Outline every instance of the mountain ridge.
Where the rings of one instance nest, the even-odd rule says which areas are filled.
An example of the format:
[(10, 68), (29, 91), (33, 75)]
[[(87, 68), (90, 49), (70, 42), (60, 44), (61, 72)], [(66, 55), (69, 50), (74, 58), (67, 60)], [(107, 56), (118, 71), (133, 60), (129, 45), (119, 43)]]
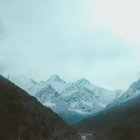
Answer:
[[(18, 84), (18, 80), (19, 80), (19, 86), (20, 86), (26, 90), (31, 92), (33, 96), (34, 96), (43, 104), (50, 107), (64, 119), (69, 123), (75, 123), (75, 120), (79, 121), (84, 118), (91, 116), (95, 113), (102, 110), (103, 109), (110, 103), (117, 98), (118, 98), (117, 93), (116, 91), (111, 91), (94, 85), (87, 80), (85, 79), (81, 79), (76, 81), (72, 83), (68, 83), (66, 82), (57, 75), (52, 75), (48, 80), (39, 82), (34, 84), (34, 89), (33, 86), (32, 82), (31, 84), (31, 88), (29, 84), (27, 84), (27, 89), (25, 86), (30, 80), (25, 81), (25, 84), (22, 83), (23, 82), (19, 79), (15, 80), (15, 83)], [(57, 92), (57, 98), (54, 96), (50, 96), (50, 93), (44, 91), (45, 87), (49, 92)], [(75, 119), (74, 115), (78, 116), (79, 120)], [(47, 89), (49, 84), (51, 89)], [(65, 110), (60, 106), (65, 106)], [(14, 79), (11, 78), (11, 79), (14, 83)], [(68, 111), (70, 115), (68, 118)], [(70, 121), (70, 118), (74, 118), (72, 119)], [(40, 94), (41, 96), (38, 95)], [(64, 116), (66, 115), (67, 117)]]
[(91, 135), (88, 138), (88, 140), (135, 140), (139, 140), (140, 138), (140, 133), (139, 135), (140, 129), (140, 80), (137, 81), (132, 83), (130, 87), (128, 89), (116, 102), (111, 104), (106, 108), (100, 112), (97, 113), (93, 116), (89, 118), (85, 119), (74, 125), (72, 126), (81, 132), (88, 133)]
[(81, 139), (77, 132), (66, 124), (60, 117), (49, 108), (45, 107), (39, 102), (38, 102), (36, 98), (30, 95), (25, 91), (15, 85), (8, 80), (1, 76), (0, 77), (0, 125), (0, 138), (4, 140), (20, 140), (18, 139), (27, 140), (63, 140), (61, 139), (70, 140), (81, 140)]

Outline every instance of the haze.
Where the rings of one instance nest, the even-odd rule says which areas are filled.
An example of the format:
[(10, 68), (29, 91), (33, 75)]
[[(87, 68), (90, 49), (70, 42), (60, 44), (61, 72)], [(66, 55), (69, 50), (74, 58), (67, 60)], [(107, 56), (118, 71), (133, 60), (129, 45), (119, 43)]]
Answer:
[(140, 61), (140, 20), (139, 15), (140, 11), (139, 7), (140, 3), (138, 0), (105, 0), (107, 1), (101, 0), (50, 0), (0, 0), (0, 73), (3, 75), (20, 75), (33, 78), (36, 80), (45, 80), (53, 74), (57, 74), (65, 80), (68, 81), (73, 81), (81, 78), (85, 78), (89, 80), (94, 84), (111, 89), (119, 89), (126, 90), (130, 84), (139, 77), (140, 67), (139, 59)]

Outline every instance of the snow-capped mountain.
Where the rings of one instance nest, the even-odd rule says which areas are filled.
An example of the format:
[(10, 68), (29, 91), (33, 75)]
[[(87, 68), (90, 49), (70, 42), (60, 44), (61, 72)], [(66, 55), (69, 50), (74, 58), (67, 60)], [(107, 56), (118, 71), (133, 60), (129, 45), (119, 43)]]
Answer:
[(53, 103), (54, 99), (56, 99), (59, 95), (59, 94), (52, 86), (48, 84), (49, 85), (47, 85), (43, 88), (36, 92), (38, 93), (35, 94), (35, 98), (36, 96), (38, 100), (39, 98), (39, 101), (43, 103), (45, 106), (52, 107), (56, 105), (54, 101)]
[(133, 98), (139, 95), (140, 95), (140, 78), (139, 80), (133, 83), (132, 84), (126, 92), (127, 93), (124, 93), (121, 97), (121, 98), (123, 102)]
[(64, 120), (71, 124), (72, 123), (74, 123), (87, 117), (88, 116), (90, 117), (91, 114), (85, 113), (82, 114), (81, 112), (77, 112), (77, 110), (70, 107), (69, 104), (66, 103), (63, 99), (61, 95), (61, 94), (58, 93), (52, 86), (48, 84), (47, 86), (36, 93), (35, 96), (42, 104), (48, 107), (49, 107), (59, 114)]
[(82, 86), (88, 89), (93, 90), (97, 88), (98, 88), (98, 87), (90, 83), (88, 80), (84, 79), (79, 79), (81, 80), (78, 80), (74, 83), (78, 83), (77, 84)]
[(57, 92), (62, 93), (65, 88), (67, 87), (67, 83), (63, 80), (57, 75), (52, 75), (47, 81), (46, 83), (51, 85)]
[(139, 80), (134, 82), (135, 83), (132, 83), (128, 90), (118, 98), (112, 103), (107, 107), (109, 107), (122, 104), (122, 103), (134, 98), (139, 95), (140, 95), (140, 78)]
[(76, 83), (73, 83), (69, 85), (62, 93), (60, 97), (73, 109), (77, 109), (75, 110), (85, 113), (83, 112), (88, 113), (93, 113), (98, 111), (102, 109), (103, 108), (100, 104), (99, 101), (94, 92)]
[(103, 109), (114, 100), (119, 97), (122, 94), (115, 91), (111, 91), (94, 85), (87, 80), (86, 79), (82, 79), (72, 83), (68, 83), (63, 80), (57, 75), (52, 75), (48, 80), (39, 82), (35, 82), (34, 80), (26, 78), (10, 78), (10, 80), (14, 82), (19, 86), (30, 93), (30, 94), (34, 96), (43, 104), (51, 108), (56, 112), (64, 119), (68, 122), (73, 123), (74, 121), (78, 121), (82, 119), (90, 116), (99, 111)]
[(46, 82), (42, 81), (38, 82), (30, 78), (28, 78), (21, 76), (9, 76), (8, 79), (17, 85), (21, 88), (28, 92), (29, 94), (35, 96), (36, 92), (37, 92), (44, 88), (48, 85)]
[(8, 79), (13, 82), (21, 88), (25, 90), (31, 94), (35, 95), (33, 94), (36, 92), (36, 88), (38, 84), (36, 81), (30, 78), (28, 78), (21, 76), (9, 76)]
[(94, 93), (98, 99), (101, 106), (106, 107), (107, 105), (115, 100), (123, 94), (123, 92), (119, 90), (113, 91), (106, 89), (105, 89), (101, 87), (96, 86), (91, 83), (87, 80), (86, 79), (83, 79), (76, 81), (77, 84), (82, 86), (83, 87), (84, 87), (92, 91), (93, 93), (94, 91)]

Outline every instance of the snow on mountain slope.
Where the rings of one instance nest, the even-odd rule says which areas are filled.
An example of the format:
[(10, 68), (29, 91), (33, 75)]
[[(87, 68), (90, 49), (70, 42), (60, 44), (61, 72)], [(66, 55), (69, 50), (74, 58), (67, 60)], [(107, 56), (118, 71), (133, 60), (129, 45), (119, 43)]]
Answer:
[(47, 84), (50, 84), (56, 91), (60, 93), (67, 87), (67, 83), (63, 80), (57, 75), (53, 75), (47, 80)]
[(121, 96), (122, 101), (126, 101), (135, 97), (139, 95), (140, 95), (140, 78), (139, 80), (133, 83), (132, 84), (126, 92), (126, 93)]
[(52, 107), (56, 105), (55, 102), (52, 101), (59, 96), (59, 93), (50, 85), (45, 85), (47, 86), (37, 92), (35, 95), (35, 98), (36, 96), (38, 100), (39, 98), (39, 101), (43, 103), (45, 106)]
[(78, 80), (74, 83), (78, 83), (77, 84), (82, 86), (88, 89), (93, 90), (97, 89), (98, 87), (89, 82), (89, 81), (85, 79), (81, 79), (79, 80)]
[(128, 90), (121, 96), (118, 98), (112, 103), (107, 106), (109, 107), (122, 104), (122, 103), (134, 98), (135, 97), (139, 95), (140, 95), (140, 78), (139, 80), (134, 82), (135, 83), (132, 83)]
[(76, 81), (77, 84), (82, 86), (94, 92), (94, 93), (98, 99), (101, 105), (105, 107), (106, 106), (113, 101), (120, 97), (123, 93), (123, 92), (119, 90), (113, 91), (106, 89), (105, 89), (101, 87), (96, 86), (91, 83), (87, 80), (86, 79), (83, 79)]
[(119, 97), (121, 93), (115, 91), (111, 91), (97, 86), (92, 85), (88, 80), (84, 79), (79, 80), (73, 83), (67, 83), (58, 76), (56, 75), (52, 75), (47, 81), (35, 82), (34, 80), (26, 78), (10, 78), (11, 82), (12, 81), (35, 97), (43, 104), (51, 108), (56, 112), (64, 119), (69, 123), (73, 123), (74, 121), (78, 121), (82, 119), (90, 116), (99, 111), (103, 109), (114, 100)]
[(73, 83), (71, 84), (65, 89), (61, 95), (61, 97), (71, 108), (81, 111), (89, 113), (89, 112), (92, 113), (96, 112), (102, 109), (103, 107), (98, 104), (99, 102), (98, 98), (96, 97), (95, 93), (88, 89), (76, 83)]
[(32, 79), (23, 77), (21, 76), (9, 76), (9, 80), (13, 82), (20, 87), (28, 92), (32, 95), (34, 95), (36, 91), (36, 88), (38, 83)]
[(82, 114), (81, 112), (77, 112), (76, 110), (71, 108), (60, 96), (61, 94), (58, 93), (51, 85), (47, 85), (46, 87), (36, 93), (35, 95), (40, 102), (44, 105), (50, 107), (54, 111), (60, 115), (65, 121), (71, 124), (72, 123), (74, 123), (83, 119), (91, 115), (91, 114), (86, 113)]

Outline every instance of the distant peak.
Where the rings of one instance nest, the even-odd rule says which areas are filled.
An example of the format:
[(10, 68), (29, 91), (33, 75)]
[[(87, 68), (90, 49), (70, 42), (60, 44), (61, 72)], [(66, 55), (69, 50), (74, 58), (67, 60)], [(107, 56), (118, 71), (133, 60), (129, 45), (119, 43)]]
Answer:
[(55, 80), (53, 81), (57, 80), (55, 81), (60, 80), (62, 79), (57, 75), (50, 75), (52, 76), (48, 79)]
[(79, 80), (78, 79), (77, 83), (91, 83), (86, 79), (83, 78)]
[(58, 75), (52, 75), (48, 80), (48, 82), (61, 82), (65, 83), (65, 81), (61, 79)]

